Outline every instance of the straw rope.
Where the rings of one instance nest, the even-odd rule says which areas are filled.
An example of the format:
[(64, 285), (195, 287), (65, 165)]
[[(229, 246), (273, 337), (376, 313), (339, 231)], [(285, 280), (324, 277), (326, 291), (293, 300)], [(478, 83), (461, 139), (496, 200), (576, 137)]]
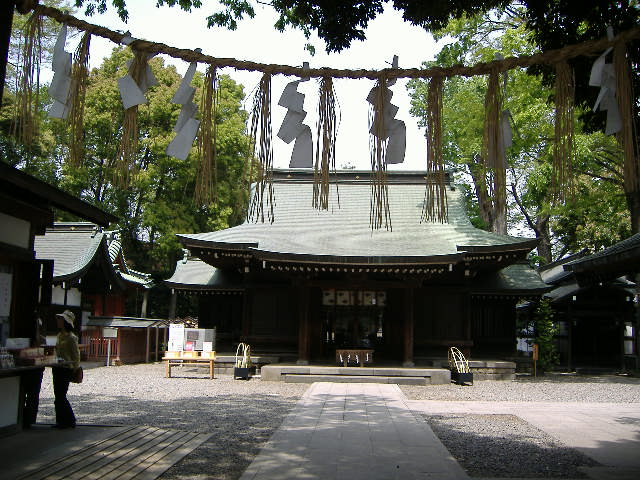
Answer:
[(38, 131), (39, 85), (40, 66), (42, 47), (41, 43), (42, 27), (42, 18), (37, 11), (30, 16), (25, 25), (23, 33), (23, 42), (21, 53), (22, 67), (18, 74), (18, 82), (16, 106), (14, 117), (11, 128), (11, 134), (28, 149), (32, 147)]
[(84, 108), (89, 75), (89, 51), (91, 36), (90, 32), (85, 32), (80, 42), (74, 55), (71, 77), (71, 87), (67, 104), (70, 104), (69, 121), (70, 130), (69, 157), (70, 164), (76, 167), (80, 166), (84, 161)]
[[(239, 60), (232, 58), (219, 58), (207, 55), (188, 49), (180, 49), (160, 43), (141, 40), (136, 40), (130, 45), (137, 50), (153, 53), (160, 53), (189, 62), (198, 62), (213, 65), (219, 68), (229, 67), (239, 70), (255, 71), (264, 73), (303, 77), (317, 77), (350, 78), (355, 79), (364, 78), (377, 80), (383, 73), (388, 80), (399, 78), (428, 78), (436, 76), (444, 77), (485, 75), (495, 71), (503, 71), (520, 67), (524, 68), (541, 64), (555, 64), (560, 61), (582, 56), (594, 55), (619, 42), (628, 42), (640, 37), (640, 27), (635, 27), (617, 35), (612, 41), (605, 39), (589, 41), (529, 56), (511, 57), (486, 63), (482, 62), (472, 66), (433, 67), (426, 69), (415, 68), (374, 70), (362, 69), (306, 68)], [(125, 35), (103, 27), (80, 20), (55, 8), (39, 5), (34, 10), (38, 13), (79, 29), (110, 40), (120, 44)]]
[(314, 169), (314, 178), (312, 203), (314, 208), (321, 210), (328, 210), (329, 204), (330, 174), (336, 172), (335, 157), (335, 148), (337, 133), (336, 107), (337, 103), (332, 77), (323, 77), (320, 81), (320, 92), (318, 104), (318, 114), (316, 148), (316, 155)]
[(215, 66), (209, 66), (205, 75), (201, 106), (201, 114), (200, 133), (198, 137), (199, 162), (194, 199), (199, 205), (206, 205), (217, 200), (217, 150), (216, 146), (217, 134), (217, 125), (216, 120), (219, 97), (217, 70)]
[(442, 153), (442, 129), (443, 87), (444, 79), (440, 77), (433, 77), (429, 83), (427, 99), (427, 168), (425, 195), (421, 217), (421, 222), (433, 222), (448, 223), (448, 216), (444, 169)]
[(502, 108), (502, 94), (499, 83), (499, 72), (495, 71), (489, 75), (487, 91), (485, 99), (485, 116), (483, 140), (483, 160), (485, 164), (485, 169), (493, 174), (493, 182), (491, 196), (493, 198), (494, 220), (493, 232), (506, 234), (506, 162), (501, 124)]
[(626, 45), (619, 41), (614, 48), (614, 58), (613, 58), (616, 81), (616, 95), (622, 123), (621, 131), (617, 135), (617, 139), (624, 152), (624, 185), (626, 193), (637, 192), (640, 186), (640, 171), (638, 149), (638, 141), (637, 134), (633, 120), (633, 103), (635, 99), (631, 81), (631, 76), (629, 60), (627, 57)]
[(267, 203), (267, 218), (271, 224), (274, 220), (273, 173), (273, 161), (271, 115), (271, 75), (265, 72), (261, 79), (259, 87), (255, 94), (251, 116), (251, 130), (250, 135), (252, 143), (252, 154), (249, 159), (250, 164), (249, 173), (249, 188), (255, 177), (255, 192), (250, 197), (250, 202), (247, 214), (247, 220), (257, 223), (259, 221), (264, 223), (265, 219), (264, 207)]
[(567, 194), (571, 195), (573, 182), (572, 175), (573, 151), (574, 101), (575, 81), (573, 71), (565, 60), (556, 64), (555, 93), (555, 138), (553, 154), (552, 193), (555, 199), (562, 202), (566, 199)]
[(370, 208), (370, 227), (375, 230), (383, 227), (387, 230), (392, 231), (391, 217), (389, 207), (386, 155), (386, 148), (388, 144), (384, 119), (384, 107), (386, 102), (387, 84), (387, 79), (383, 74), (375, 86), (374, 98), (369, 113), (369, 138), (372, 174)]

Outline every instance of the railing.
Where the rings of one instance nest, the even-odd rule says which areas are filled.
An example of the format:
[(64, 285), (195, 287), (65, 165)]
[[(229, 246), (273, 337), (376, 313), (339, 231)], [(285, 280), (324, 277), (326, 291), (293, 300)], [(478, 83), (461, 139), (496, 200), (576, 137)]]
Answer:
[(96, 360), (106, 358), (108, 355), (113, 358), (118, 357), (119, 353), (118, 343), (116, 338), (108, 338), (96, 337), (94, 333), (90, 332), (82, 335), (82, 344), (86, 345), (85, 350), (88, 360)]

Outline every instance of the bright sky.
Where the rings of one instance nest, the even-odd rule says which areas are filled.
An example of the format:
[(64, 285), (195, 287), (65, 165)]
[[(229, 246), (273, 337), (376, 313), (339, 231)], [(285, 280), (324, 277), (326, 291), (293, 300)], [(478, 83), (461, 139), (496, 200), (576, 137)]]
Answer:
[[(216, 11), (211, 2), (203, 2), (206, 7), (187, 13), (176, 7), (155, 8), (155, 2), (148, 0), (129, 0), (127, 4), (130, 16), (127, 24), (122, 23), (112, 8), (108, 13), (87, 18), (79, 17), (114, 30), (129, 31), (133, 37), (189, 49), (201, 48), (205, 54), (217, 57), (232, 57), (237, 59), (300, 66), (306, 60), (314, 67), (383, 69), (389, 67), (394, 54), (399, 56), (399, 66), (403, 68), (418, 67), (424, 61), (432, 60), (440, 48), (427, 31), (404, 22), (400, 13), (388, 6), (384, 13), (371, 22), (366, 32), (367, 41), (353, 43), (349, 49), (337, 54), (326, 55), (323, 42), (313, 37), (310, 42), (317, 47), (314, 57), (304, 50), (306, 40), (301, 32), (293, 30), (280, 33), (272, 27), (277, 17), (270, 6), (256, 5), (256, 18), (243, 20), (235, 32), (220, 28), (206, 29), (206, 16)], [(370, 169), (368, 130), (368, 105), (366, 98), (374, 83), (369, 80), (337, 79), (334, 83), (341, 112), (341, 119), (336, 147), (336, 167), (350, 163), (360, 169)], [(399, 80), (391, 89), (394, 93), (392, 103), (400, 107), (396, 118), (404, 121), (407, 128), (407, 148), (404, 164), (390, 166), (390, 169), (424, 170), (426, 166), (426, 142), (423, 129), (418, 128), (416, 119), (409, 114), (410, 103), (406, 88), (407, 80)], [(286, 110), (276, 104), (285, 85), (296, 78), (277, 75), (272, 78), (272, 119), (274, 154), (274, 167), (288, 168), (293, 143), (287, 144), (276, 136)], [(300, 84), (299, 91), (306, 94), (305, 109), (308, 113), (304, 123), (310, 126), (315, 137), (318, 83), (312, 80)], [(260, 73), (236, 71), (232, 69), (224, 69), (220, 72), (228, 74), (244, 86), (247, 97), (245, 108), (251, 109), (251, 94), (260, 80)], [(94, 36), (91, 41), (90, 61), (92, 67), (98, 66), (104, 57), (109, 55), (114, 45), (111, 41)], [(188, 65), (182, 61), (165, 57), (166, 62), (176, 65), (179, 72), (183, 74)], [(199, 70), (204, 71), (205, 65), (200, 65)]]

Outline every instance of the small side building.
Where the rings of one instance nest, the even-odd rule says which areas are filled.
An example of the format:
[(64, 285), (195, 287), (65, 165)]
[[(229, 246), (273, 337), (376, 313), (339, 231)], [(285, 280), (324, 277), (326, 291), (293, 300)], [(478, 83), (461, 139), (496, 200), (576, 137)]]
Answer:
[[(104, 336), (105, 329), (90, 323), (93, 316), (113, 318), (131, 317), (144, 322), (147, 313), (148, 293), (153, 283), (150, 275), (130, 268), (125, 258), (118, 231), (105, 231), (93, 223), (79, 222), (64, 222), (47, 229), (45, 235), (36, 237), (35, 244), (37, 259), (53, 261), (52, 292), (52, 309), (56, 312), (69, 308), (81, 320), (83, 353), (86, 359), (102, 361), (107, 357), (107, 345), (115, 350), (109, 354), (115, 359), (128, 362), (143, 361), (146, 357), (146, 334), (144, 329), (122, 327), (121, 331), (108, 330), (108, 336)], [(129, 347), (121, 351), (119, 345), (140, 345), (139, 353)], [(55, 325), (47, 325), (47, 332), (55, 331)]]

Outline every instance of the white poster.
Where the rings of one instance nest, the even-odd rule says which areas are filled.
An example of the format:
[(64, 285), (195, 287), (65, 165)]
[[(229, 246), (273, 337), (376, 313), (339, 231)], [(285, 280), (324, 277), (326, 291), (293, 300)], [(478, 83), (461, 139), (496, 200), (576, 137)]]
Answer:
[(8, 317), (10, 314), (11, 301), (12, 285), (12, 274), (8, 273), (0, 273), (0, 317)]
[(169, 324), (169, 334), (168, 351), (184, 351), (184, 344), (185, 330), (184, 325), (180, 324)]

